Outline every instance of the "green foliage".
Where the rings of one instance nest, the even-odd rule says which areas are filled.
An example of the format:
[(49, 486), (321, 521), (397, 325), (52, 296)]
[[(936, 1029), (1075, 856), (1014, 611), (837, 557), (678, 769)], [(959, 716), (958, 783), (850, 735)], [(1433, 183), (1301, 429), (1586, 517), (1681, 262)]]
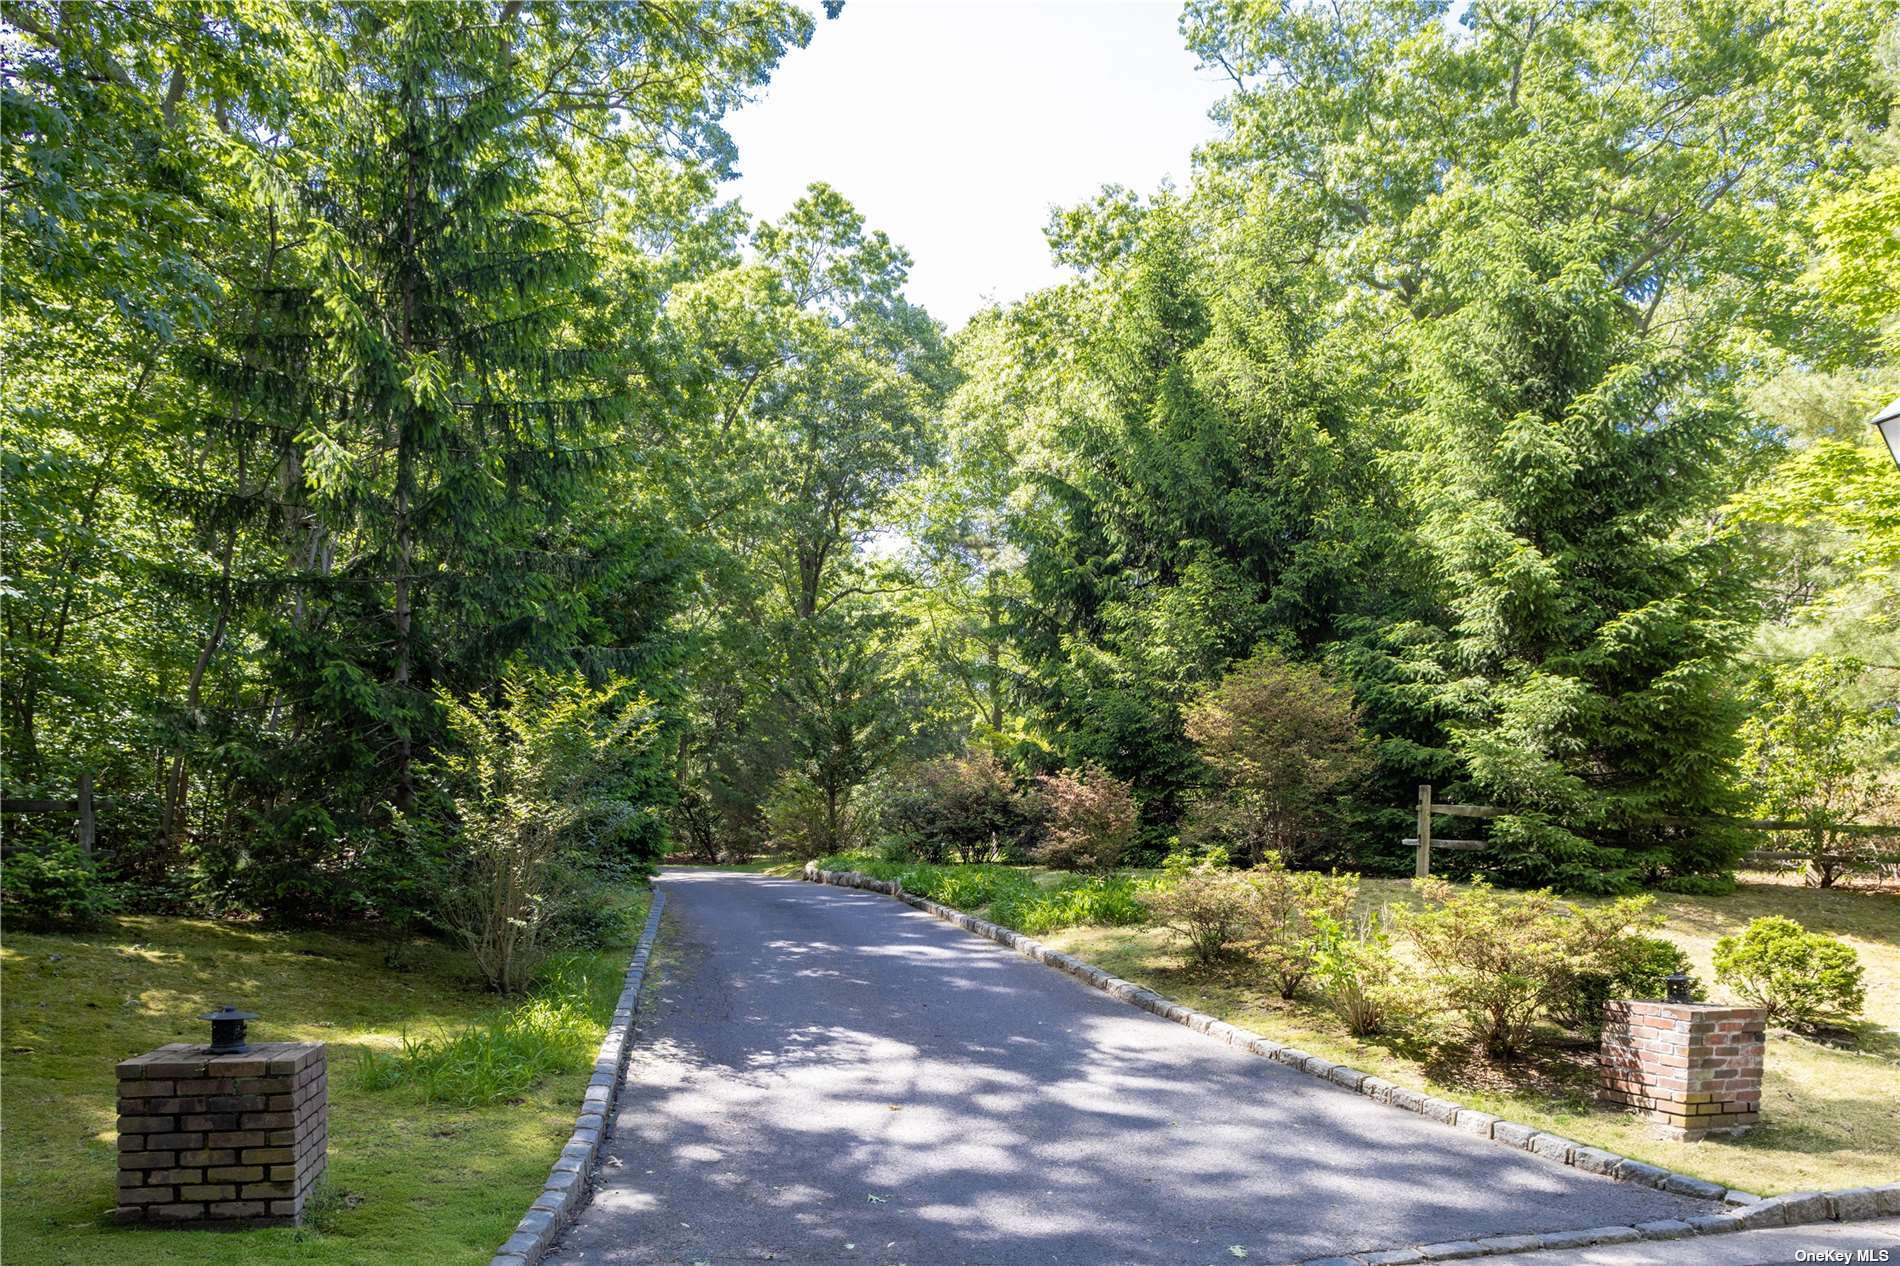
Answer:
[(15, 844), (0, 866), (0, 906), (9, 925), (32, 928), (91, 927), (120, 906), (120, 897), (101, 878), (94, 863), (69, 841), (34, 840)]
[(1742, 729), (1741, 776), (1756, 796), (1755, 809), (1766, 818), (1799, 820), (1812, 826), (1796, 837), (1812, 856), (1807, 864), (1808, 881), (1829, 888), (1847, 867), (1836, 858), (1866, 849), (1867, 840), (1834, 828), (1868, 818), (1895, 797), (1885, 780), (1900, 752), (1900, 719), (1889, 705), (1867, 706), (1853, 697), (1865, 671), (1860, 662), (1816, 657), (1795, 665), (1771, 667), (1762, 674), (1755, 708)]
[(1752, 920), (1741, 936), (1724, 936), (1717, 941), (1714, 952), (1715, 978), (1749, 1003), (1766, 1009), (1769, 1021), (1805, 1030), (1855, 1018), (1865, 1003), (1863, 969), (1853, 948), (1836, 938), (1807, 930), (1791, 919), (1770, 916)]
[(1043, 865), (1102, 874), (1114, 870), (1134, 840), (1139, 813), (1128, 785), (1101, 767), (1091, 765), (1037, 778), (1037, 816), (1043, 829), (1033, 854)]
[(1381, 911), (1342, 919), (1323, 913), (1313, 919), (1318, 942), (1310, 971), (1323, 997), (1336, 1010), (1350, 1034), (1357, 1037), (1377, 1035), (1405, 1025), (1416, 1008), (1416, 983), (1393, 951), (1388, 917)]
[[(509, 660), (636, 678), (663, 707), (676, 702), (682, 640), (673, 622), (690, 571), (662, 460), (674, 422), (693, 419), (658, 321), (664, 290), (706, 258), (713, 186), (731, 151), (718, 122), (811, 27), (801, 11), (772, 3), (686, 16), (626, 8), (451, 6), (435, 13), (384, 3), (320, 12), (245, 0), (212, 8), (8, 5), (4, 239), (8, 521), (7, 661), (0, 673), (12, 791), (65, 795), (87, 769), (115, 806), (99, 826), (115, 877), (150, 885), (186, 869), (202, 875), (214, 905), (301, 919), (409, 921), (426, 913), (429, 856), (396, 828), (445, 732), (433, 692), (490, 693)], [(637, 795), (664, 805), (672, 769), (653, 759)], [(661, 819), (651, 817), (634, 852), (653, 852)]]
[[(447, 837), (400, 829), (433, 793), (419, 777), (456, 740), (438, 694), (495, 700), (509, 665), (629, 682), (653, 701), (654, 738), (620, 774), (636, 816), (612, 846), (637, 862), (678, 836), (699, 858), (746, 857), (775, 841), (806, 856), (867, 844), (881, 818), (926, 857), (976, 857), (1016, 835), (1000, 787), (885, 791), (896, 771), (947, 752), (988, 752), (1018, 771), (1053, 771), (1051, 860), (1102, 871), (1175, 836), (1368, 872), (1399, 869), (1413, 785), (1505, 806), (1480, 863), (1496, 881), (1598, 891), (1720, 888), (1744, 840), (1711, 820), (1757, 801), (1820, 804), (1841, 783), (1774, 728), (1794, 679), (1746, 699), (1734, 687), (1743, 646), (1779, 662), (1892, 641), (1896, 504), (1886, 458), (1841, 423), (1896, 394), (1890, 36), (1881, 4), (1574, 5), (1544, 14), (1375, 0), (1320, 18), (1300, 6), (1189, 3), (1182, 35), (1236, 84), (1187, 192), (1106, 189), (1047, 226), (1066, 281), (976, 316), (954, 339), (906, 296), (911, 259), (838, 191), (818, 183), (769, 224), (718, 196), (735, 154), (719, 124), (813, 28), (796, 6), (398, 5), (53, 5), (8, 3), (3, 234), (7, 648), (0, 675), (11, 791), (62, 796), (89, 770), (115, 807), (100, 823), (111, 878), (150, 887), (187, 874), (212, 906), (306, 920), (424, 920)], [(1839, 689), (1858, 704), (1889, 695), (1873, 667)]]
[(993, 755), (980, 751), (964, 756), (942, 756), (917, 766), (886, 798), (882, 822), (885, 830), (920, 860), (938, 863), (950, 857), (963, 862), (998, 860), (1013, 852), (1029, 830), (1032, 810), (1017, 787), (1014, 777)]
[(1566, 993), (1552, 1005), (1552, 1016), (1567, 1027), (1590, 1033), (1600, 1033), (1604, 1020), (1603, 1003), (1613, 1000), (1664, 1000), (1667, 996), (1667, 977), (1678, 972), (1688, 977), (1689, 995), (1698, 1002), (1707, 999), (1706, 988), (1693, 972), (1693, 959), (1679, 945), (1667, 939), (1631, 933), (1612, 946), (1603, 970), (1577, 970)]
[(881, 859), (861, 854), (837, 854), (818, 859), (824, 869), (854, 870), (882, 879), (897, 880), (905, 890), (964, 911), (984, 911), (991, 920), (1033, 936), (1070, 926), (1113, 926), (1137, 924), (1144, 920), (1148, 881), (1118, 874), (1066, 879), (1050, 888), (1040, 885), (1026, 871), (1013, 866), (989, 864), (925, 864)]
[(465, 943), (489, 986), (508, 994), (525, 988), (564, 924), (569, 936), (598, 933), (604, 918), (596, 909), (606, 898), (600, 884), (577, 882), (576, 857), (618, 855), (647, 811), (628, 798), (628, 770), (638, 764), (656, 732), (650, 702), (616, 680), (596, 690), (580, 680), (513, 672), (501, 682), (501, 703), (439, 697), (455, 747), (444, 753), (439, 771), (446, 805), (417, 815), (414, 832), (438, 839), (444, 859), (437, 896), (438, 918)]
[(1296, 997), (1333, 929), (1350, 915), (1360, 883), (1356, 875), (1329, 876), (1315, 872), (1288, 870), (1276, 855), (1270, 853), (1245, 876), (1258, 895), (1248, 946), (1284, 999)]
[(1151, 921), (1187, 945), (1192, 961), (1205, 967), (1234, 956), (1258, 926), (1261, 894), (1246, 874), (1231, 870), (1221, 861), (1175, 868), (1160, 885), (1139, 898)]
[(1503, 894), (1482, 883), (1460, 888), (1432, 878), (1415, 882), (1428, 904), (1416, 911), (1396, 911), (1397, 923), (1417, 953), (1437, 1002), (1454, 1015), (1463, 1031), (1491, 1057), (1507, 1059), (1521, 1055), (1533, 1042), (1536, 1026), (1564, 1005), (1581, 974), (1614, 974), (1621, 969), (1631, 930), (1653, 923), (1649, 898), (1624, 898), (1604, 905), (1578, 906), (1558, 900), (1549, 890)]
[(1006, 898), (1033, 895), (1037, 890), (1034, 880), (1025, 872), (1014, 867), (994, 864), (942, 865), (885, 862), (863, 854), (846, 853), (819, 858), (818, 865), (825, 869), (854, 870), (882, 879), (899, 881), (905, 890), (960, 909), (975, 910)]
[(1330, 684), (1316, 666), (1292, 664), (1276, 652), (1267, 649), (1234, 668), (1186, 712), (1186, 731), (1215, 775), (1216, 788), (1193, 803), (1183, 833), (1193, 840), (1217, 842), (1236, 858), (1253, 859), (1271, 853), (1292, 862), (1308, 855), (1330, 795), (1366, 770), (1365, 749), (1350, 691)]
[(996, 922), (1034, 936), (1072, 926), (1123, 926), (1143, 923), (1148, 915), (1143, 902), (1149, 884), (1129, 877), (1096, 875), (1062, 884), (1052, 889), (1024, 888), (1005, 890), (990, 899), (989, 914)]
[(360, 1085), (374, 1092), (409, 1086), (427, 1101), (469, 1108), (515, 1099), (551, 1075), (591, 1067), (601, 1032), (602, 989), (615, 983), (606, 973), (589, 974), (570, 963), (554, 965), (537, 983), (532, 993), (488, 1022), (450, 1033), (413, 1038), (403, 1033), (398, 1051), (364, 1050), (354, 1071)]

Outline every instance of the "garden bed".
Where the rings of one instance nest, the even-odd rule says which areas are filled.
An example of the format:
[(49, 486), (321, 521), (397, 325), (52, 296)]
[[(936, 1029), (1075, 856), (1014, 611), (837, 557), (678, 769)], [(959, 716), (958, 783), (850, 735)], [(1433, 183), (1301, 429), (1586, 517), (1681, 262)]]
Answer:
[[(4, 1150), (7, 1257), (51, 1266), (142, 1266), (146, 1263), (371, 1262), (484, 1263), (512, 1230), (569, 1135), (648, 900), (644, 890), (629, 893), (626, 945), (561, 955), (551, 966), (564, 995), (514, 1007), (481, 990), (466, 959), (451, 947), (423, 940), (393, 941), (172, 918), (127, 917), (95, 932), (51, 935), (9, 933), (0, 960), (4, 987), (7, 1115)], [(115, 1227), (115, 1061), (171, 1041), (202, 1041), (208, 1027), (193, 1017), (226, 1000), (263, 1014), (251, 1031), (258, 1040), (324, 1041), (330, 1045), (330, 1164), (327, 1178), (301, 1229), (154, 1232)], [(503, 1041), (459, 1044), (442, 1058), (414, 1060), (408, 1073), (400, 1068), (403, 1042), (459, 1033), (493, 1025)], [(523, 1086), (509, 1070), (538, 1034), (581, 1055)]]

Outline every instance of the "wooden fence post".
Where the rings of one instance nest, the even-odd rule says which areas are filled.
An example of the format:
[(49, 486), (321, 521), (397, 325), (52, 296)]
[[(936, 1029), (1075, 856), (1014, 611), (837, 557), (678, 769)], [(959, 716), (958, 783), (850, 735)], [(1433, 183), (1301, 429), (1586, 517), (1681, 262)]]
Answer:
[(1418, 789), (1417, 832), (1417, 847), (1415, 867), (1415, 876), (1422, 878), (1430, 875), (1432, 784), (1419, 784)]
[(83, 855), (89, 858), (93, 855), (95, 836), (95, 826), (93, 796), (93, 778), (90, 770), (80, 773), (76, 805), (77, 815), (76, 831), (78, 843)]

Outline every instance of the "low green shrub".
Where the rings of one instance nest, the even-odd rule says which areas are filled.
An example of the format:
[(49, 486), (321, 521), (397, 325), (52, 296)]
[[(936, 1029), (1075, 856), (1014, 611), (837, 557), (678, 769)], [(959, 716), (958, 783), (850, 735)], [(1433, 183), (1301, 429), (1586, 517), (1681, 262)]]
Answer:
[(630, 938), (628, 911), (617, 888), (595, 876), (584, 867), (573, 866), (566, 881), (556, 887), (563, 895), (549, 916), (544, 934), (547, 945), (574, 950), (600, 950), (623, 944)]
[(1192, 866), (1169, 865), (1161, 883), (1137, 897), (1151, 922), (1167, 931), (1171, 938), (1185, 943), (1192, 962), (1208, 967), (1236, 955), (1241, 945), (1257, 928), (1261, 895), (1243, 872), (1233, 871), (1216, 859)]
[(38, 840), (21, 846), (0, 865), (0, 902), (10, 926), (48, 928), (93, 926), (120, 907), (117, 895), (100, 877), (92, 861), (71, 841)]
[(1372, 1036), (1402, 1026), (1413, 1005), (1415, 987), (1408, 971), (1393, 952), (1386, 913), (1382, 911), (1343, 920), (1324, 914), (1315, 920), (1320, 942), (1313, 959), (1312, 974), (1327, 1002), (1333, 1007), (1353, 1036)]
[(826, 856), (817, 863), (824, 870), (853, 870), (875, 878), (898, 881), (905, 890), (966, 912), (984, 910), (993, 921), (1034, 936), (1066, 927), (1139, 924), (1147, 917), (1139, 897), (1150, 883), (1127, 876), (1070, 877), (1055, 888), (1043, 889), (1022, 869), (996, 864), (933, 864), (893, 862), (878, 854), (856, 852)]
[[(406, 1086), (415, 1089), (425, 1100), (472, 1108), (519, 1097), (549, 1075), (589, 1068), (604, 1030), (602, 993), (615, 983), (605, 971), (597, 978), (571, 964), (555, 964), (526, 998), (486, 1024), (471, 1026), (456, 1033), (417, 1038), (402, 1034), (400, 1049), (393, 1052), (365, 1051), (359, 1058), (356, 1077), (366, 1089), (382, 1091)], [(604, 1002), (606, 1014), (611, 1014), (611, 1000)]]
[(1140, 898), (1147, 885), (1126, 876), (1097, 876), (1048, 891), (1014, 889), (999, 896), (989, 908), (993, 920), (1029, 935), (1040, 935), (1070, 926), (1119, 926), (1143, 923), (1147, 915)]
[(817, 860), (821, 869), (856, 871), (879, 879), (899, 881), (904, 890), (967, 911), (987, 906), (1011, 894), (1032, 895), (1039, 891), (1031, 878), (1021, 870), (997, 864), (933, 864), (891, 862), (867, 852), (836, 853)]
[(1328, 929), (1348, 917), (1358, 892), (1358, 875), (1331, 876), (1309, 871), (1288, 871), (1276, 853), (1268, 852), (1246, 876), (1259, 892), (1255, 927), (1250, 938), (1250, 949), (1265, 967), (1283, 999), (1295, 998), (1309, 973)]
[(1607, 949), (1604, 956), (1609, 960), (1601, 970), (1578, 970), (1568, 987), (1552, 1005), (1553, 1018), (1567, 1027), (1594, 1034), (1602, 1031), (1604, 1003), (1613, 999), (1662, 1000), (1667, 994), (1667, 977), (1679, 971), (1689, 978), (1689, 996), (1698, 1001), (1706, 999), (1706, 988), (1692, 972), (1693, 962), (1687, 952), (1670, 940), (1632, 933)]
[(1502, 893), (1481, 882), (1460, 889), (1435, 878), (1414, 881), (1429, 905), (1417, 911), (1395, 911), (1395, 920), (1417, 951), (1436, 1002), (1455, 1016), (1465, 1031), (1492, 1057), (1509, 1058), (1522, 1053), (1532, 1042), (1538, 1022), (1553, 1018), (1580, 973), (1616, 972), (1623, 942), (1638, 926), (1654, 922), (1648, 897), (1625, 898), (1606, 905), (1576, 906), (1559, 900), (1548, 890)]
[(1025, 840), (1032, 826), (1034, 807), (1017, 786), (1014, 776), (993, 754), (981, 751), (965, 756), (942, 756), (911, 768), (886, 798), (882, 820), (889, 833), (887, 860), (913, 859), (935, 864), (950, 860), (968, 863), (1006, 858)]
[(1715, 979), (1749, 1002), (1767, 1010), (1769, 1022), (1810, 1030), (1826, 1023), (1850, 1020), (1859, 1014), (1865, 1001), (1863, 968), (1854, 949), (1836, 938), (1808, 930), (1793, 920), (1781, 917), (1764, 917), (1753, 920), (1740, 937), (1726, 936), (1716, 942), (1714, 953)]

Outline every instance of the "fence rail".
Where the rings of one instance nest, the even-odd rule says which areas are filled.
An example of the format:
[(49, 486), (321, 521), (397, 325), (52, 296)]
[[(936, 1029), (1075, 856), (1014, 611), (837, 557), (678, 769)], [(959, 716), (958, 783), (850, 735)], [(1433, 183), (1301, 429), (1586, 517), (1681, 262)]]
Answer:
[(87, 857), (93, 854), (95, 839), (95, 806), (92, 773), (86, 772), (80, 775), (76, 798), (67, 800), (11, 798), (0, 798), (0, 816), (35, 814), (49, 814), (65, 816), (73, 820), (76, 843)]
[[(1495, 806), (1438, 803), (1432, 800), (1432, 784), (1418, 785), (1417, 834), (1400, 842), (1415, 849), (1415, 876), (1424, 878), (1431, 873), (1431, 851), (1480, 851), (1491, 846), (1487, 840), (1436, 838), (1432, 833), (1432, 817), (1443, 816), (1473, 819), (1493, 819), (1510, 815), (1515, 811)], [(1664, 826), (1722, 825), (1760, 831), (1824, 831), (1831, 834), (1870, 837), (1900, 837), (1900, 825), (1861, 823), (1819, 823), (1777, 819), (1744, 819), (1721, 816), (1698, 818), (1659, 816), (1645, 821)], [(1900, 854), (1822, 854), (1797, 851), (1763, 850), (1743, 854), (1743, 863), (1794, 861), (1808, 861), (1836, 865), (1900, 865)]]

